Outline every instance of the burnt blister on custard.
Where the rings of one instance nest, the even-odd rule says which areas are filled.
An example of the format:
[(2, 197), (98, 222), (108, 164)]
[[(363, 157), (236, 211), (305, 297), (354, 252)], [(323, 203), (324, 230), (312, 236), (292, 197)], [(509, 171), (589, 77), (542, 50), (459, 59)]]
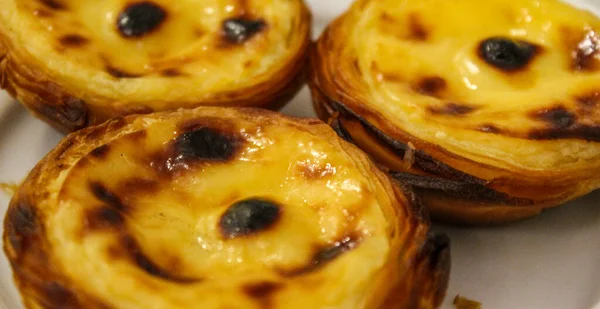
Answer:
[(109, 206), (120, 211), (125, 210), (126, 207), (120, 198), (114, 193), (109, 190), (109, 189), (99, 182), (90, 182), (89, 187), (94, 196), (100, 201)]
[(274, 282), (264, 281), (243, 286), (243, 290), (246, 295), (251, 298), (257, 301), (261, 308), (274, 308), (272, 304), (275, 293), (283, 288), (282, 284)]
[(238, 141), (236, 137), (228, 135), (215, 129), (207, 127), (202, 127), (192, 131), (184, 133), (177, 138), (175, 142), (179, 160), (194, 160), (196, 159), (214, 161), (225, 161), (231, 159), (236, 153), (239, 147)]
[(261, 31), (266, 27), (266, 23), (262, 19), (258, 19), (254, 20), (243, 17), (237, 17), (225, 20), (222, 24), (222, 32), (224, 37), (227, 41), (231, 43), (238, 44), (242, 43), (250, 39), (255, 35)]
[(557, 106), (549, 109), (538, 111), (532, 114), (532, 118), (548, 123), (552, 128), (561, 129), (565, 129), (569, 128), (575, 124), (577, 119), (575, 115), (571, 112), (565, 108), (561, 106)]
[(321, 247), (317, 249), (314, 255), (307, 265), (292, 270), (282, 271), (282, 276), (291, 277), (300, 276), (312, 273), (317, 271), (344, 254), (356, 248), (359, 244), (359, 238), (355, 234), (342, 239), (334, 244)]
[(281, 211), (279, 206), (272, 202), (264, 199), (252, 198), (235, 203), (223, 214), (220, 220), (219, 225), (222, 234), (225, 238), (230, 239), (251, 235), (268, 229), (276, 223), (280, 216)]
[(429, 96), (438, 98), (442, 95), (439, 94), (448, 87), (446, 80), (444, 78), (437, 76), (428, 76), (420, 80), (413, 86), (413, 90), (421, 94)]
[(526, 67), (532, 60), (538, 51), (538, 47), (535, 45), (525, 41), (501, 37), (492, 37), (481, 42), (478, 48), (478, 56), (487, 63), (501, 70), (508, 72), (517, 71)]
[(13, 249), (18, 256), (25, 252), (25, 251), (29, 246), (32, 241), (41, 230), (41, 226), (38, 217), (37, 211), (32, 204), (24, 200), (19, 200), (15, 206), (9, 209), (6, 215), (6, 223), (7, 225), (5, 229), (8, 236), (8, 239)]
[(52, 0), (41, 0), (39, 1), (47, 7), (53, 10), (62, 10), (66, 9), (66, 6), (62, 3), (60, 1)]
[(76, 47), (81, 47), (87, 44), (89, 41), (88, 39), (80, 35), (76, 34), (71, 34), (63, 36), (59, 40), (59, 41), (62, 46), (75, 48)]
[(119, 228), (123, 226), (125, 222), (123, 215), (117, 210), (111, 207), (104, 206), (96, 209), (93, 209), (87, 213), (85, 221), (86, 228), (91, 231), (105, 230), (109, 230)]
[(149, 1), (134, 3), (126, 7), (119, 15), (117, 19), (117, 27), (122, 36), (129, 38), (135, 38), (143, 36), (159, 27), (163, 23), (166, 18), (167, 14), (163, 8)]
[(203, 281), (201, 278), (191, 278), (172, 273), (169, 269), (162, 267), (154, 262), (145, 254), (137, 241), (130, 235), (126, 234), (121, 237), (121, 248), (125, 250), (132, 262), (142, 270), (148, 274), (156, 278), (181, 284), (192, 284)]

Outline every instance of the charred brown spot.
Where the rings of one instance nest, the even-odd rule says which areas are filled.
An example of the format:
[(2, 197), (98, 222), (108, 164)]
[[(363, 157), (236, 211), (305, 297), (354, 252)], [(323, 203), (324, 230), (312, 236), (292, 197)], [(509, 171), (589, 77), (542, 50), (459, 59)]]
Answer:
[(62, 284), (58, 282), (49, 282), (44, 284), (43, 285), (41, 290), (42, 294), (41, 301), (45, 308), (79, 308), (78, 302), (78, 298), (74, 292), (70, 290)]
[[(582, 139), (588, 141), (600, 142), (600, 126), (579, 122), (576, 114), (568, 110), (562, 106), (557, 106), (552, 108), (539, 111), (532, 113), (531, 117), (536, 120), (546, 123), (546, 127), (541, 129), (533, 130), (529, 133), (528, 138), (536, 140), (546, 140), (567, 139), (571, 138), (576, 139)], [(593, 111), (582, 109), (583, 113), (592, 113)]]
[(222, 34), (226, 41), (230, 43), (236, 44), (240, 44), (249, 40), (264, 29), (266, 26), (266, 22), (261, 19), (250, 19), (246, 17), (242, 16), (228, 19), (222, 22)]
[(410, 39), (419, 41), (423, 41), (427, 40), (429, 36), (429, 32), (428, 31), (424, 25), (419, 15), (415, 13), (411, 14), (410, 14), (408, 18), (410, 35)]
[(63, 114), (66, 118), (68, 120), (72, 123), (79, 126), (84, 126), (87, 122), (87, 114), (86, 103), (81, 99), (74, 97), (69, 96), (63, 99), (63, 103), (66, 108)]
[(447, 82), (443, 78), (436, 76), (432, 76), (430, 77), (426, 77), (417, 82), (412, 88), (417, 92), (426, 95), (434, 97), (440, 97), (440, 93), (447, 88)]
[(449, 279), (451, 264), (450, 243), (450, 239), (446, 234), (430, 232), (427, 236), (427, 240), (421, 249), (420, 253), (420, 257), (424, 259), (428, 262), (429, 269), (436, 275), (435, 282), (437, 284), (433, 298), (441, 301), (445, 295)]
[(579, 103), (580, 107), (585, 110), (592, 108), (595, 108), (600, 107), (600, 92), (592, 92), (589, 94), (580, 96), (576, 98), (577, 103)]
[(477, 130), (481, 132), (494, 134), (498, 134), (502, 132), (502, 130), (494, 125), (489, 124), (485, 124), (477, 128)]
[(148, 257), (143, 253), (141, 248), (135, 239), (128, 235), (122, 236), (121, 245), (125, 250), (132, 260), (132, 262), (145, 272), (157, 278), (164, 280), (182, 284), (190, 284), (202, 281), (199, 279), (189, 278), (173, 274), (157, 265)]
[(450, 241), (449, 237), (445, 234), (441, 233), (430, 233), (427, 238), (425, 245), (421, 249), (421, 254), (427, 256), (430, 262), (432, 267), (434, 267), (439, 264), (446, 254), (447, 255), (449, 253)]
[(62, 10), (66, 9), (66, 5), (61, 2), (56, 0), (40, 0), (40, 2), (48, 8), (55, 10)]
[(558, 129), (567, 129), (574, 125), (576, 121), (576, 115), (569, 111), (565, 108), (561, 106), (557, 106), (552, 108), (539, 111), (532, 113), (532, 117), (537, 120), (542, 121), (548, 124), (551, 128)]
[(139, 74), (130, 73), (112, 66), (106, 66), (106, 72), (112, 76), (116, 78), (138, 78), (142, 76)]
[(175, 140), (175, 147), (177, 154), (177, 161), (192, 161), (196, 160), (219, 161), (227, 161), (233, 158), (240, 148), (240, 143), (238, 138), (231, 134), (208, 127), (201, 127), (182, 134)]
[(117, 19), (117, 27), (121, 35), (126, 38), (139, 38), (155, 30), (163, 23), (167, 16), (166, 11), (158, 5), (149, 1), (144, 1), (142, 2), (132, 3), (125, 8), (119, 15)]
[(558, 129), (554, 128), (535, 130), (529, 133), (528, 138), (536, 140), (546, 140), (569, 139), (579, 139), (583, 140), (596, 142), (600, 142), (600, 126), (582, 125), (576, 125), (568, 129)]
[(471, 113), (477, 110), (477, 107), (463, 104), (455, 103), (448, 103), (441, 106), (430, 106), (427, 108), (430, 113), (439, 115), (458, 116), (463, 116)]
[(109, 230), (122, 227), (125, 222), (124, 218), (121, 213), (117, 210), (110, 207), (104, 206), (102, 207), (93, 209), (89, 211), (86, 215), (85, 224), (86, 228), (93, 231), (104, 230)]
[(167, 77), (177, 77), (182, 75), (181, 71), (175, 68), (169, 68), (171, 69), (166, 69), (162, 71), (161, 70), (161, 75)]
[(39, 114), (58, 123), (63, 127), (70, 131), (80, 129), (86, 126), (88, 122), (88, 115), (86, 105), (83, 100), (71, 96), (67, 96), (61, 100), (63, 104), (58, 105), (56, 104), (50, 104), (44, 101), (37, 102), (34, 107)]
[(112, 207), (117, 210), (122, 211), (126, 209), (125, 205), (117, 195), (112, 192), (102, 184), (98, 182), (91, 182), (89, 185), (90, 189), (96, 198), (101, 201), (107, 205)]
[(505, 72), (515, 72), (525, 69), (532, 61), (540, 49), (538, 46), (523, 40), (518, 40), (502, 37), (493, 37), (485, 40), (480, 43), (477, 50), (478, 56), (484, 61), (492, 66)]
[(110, 146), (108, 145), (103, 145), (96, 148), (90, 152), (90, 155), (96, 158), (105, 158), (107, 154), (108, 154), (110, 150)]
[(579, 71), (589, 72), (598, 70), (600, 67), (600, 36), (594, 31), (589, 31), (585, 36), (583, 40), (578, 43), (575, 49), (571, 54), (572, 58), (572, 64), (571, 66), (572, 70)]
[(281, 211), (278, 205), (270, 201), (263, 199), (253, 198), (237, 202), (228, 208), (226, 212), (222, 216), (219, 222), (219, 226), (221, 233), (226, 239), (230, 239), (252, 235), (270, 228), (277, 222), (280, 217)]
[(243, 290), (246, 295), (259, 303), (261, 307), (266, 309), (271, 307), (272, 303), (272, 299), (275, 293), (282, 288), (282, 285), (278, 283), (265, 281), (265, 282), (254, 283), (243, 286)]
[(80, 35), (76, 34), (70, 34), (64, 36), (60, 38), (59, 39), (60, 44), (67, 47), (80, 47), (87, 44), (89, 41), (88, 39)]
[(38, 234), (40, 227), (38, 222), (36, 209), (30, 203), (20, 199), (15, 205), (10, 207), (6, 216), (6, 224), (9, 241), (12, 247), (18, 255), (27, 249), (31, 238)]
[(294, 270), (282, 272), (286, 276), (298, 276), (308, 274), (317, 271), (344, 254), (356, 248), (359, 244), (359, 240), (357, 236), (349, 236), (332, 245), (319, 248), (311, 260), (308, 265)]
[(312, 262), (313, 266), (319, 267), (332, 261), (340, 256), (345, 253), (354, 249), (358, 244), (356, 237), (345, 237), (342, 241), (338, 242), (332, 246), (324, 248), (315, 255)]

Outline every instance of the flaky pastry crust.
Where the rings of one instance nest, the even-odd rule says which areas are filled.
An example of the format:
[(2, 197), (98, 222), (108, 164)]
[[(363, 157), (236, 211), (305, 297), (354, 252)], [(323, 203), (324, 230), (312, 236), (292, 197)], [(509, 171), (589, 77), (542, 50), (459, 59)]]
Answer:
[(555, 0), (528, 1), (428, 0), (358, 0), (348, 11), (329, 26), (312, 51), (311, 87), (317, 112), (322, 119), (327, 120), (342, 134), (389, 168), (393, 176), (413, 186), (437, 219), (465, 224), (492, 224), (510, 222), (537, 215), (546, 208), (556, 206), (596, 189), (600, 183), (600, 37), (600, 20), (592, 14)]
[(304, 84), (307, 52), (311, 39), (311, 15), (302, 0), (228, 0), (146, 1), (0, 0), (0, 86), (8, 91), (36, 115), (62, 131), (68, 132), (99, 123), (116, 116), (195, 107), (200, 105), (261, 107), (276, 109), (288, 102)]
[(4, 249), (14, 272), (14, 277), (27, 308), (187, 308), (381, 309), (436, 308), (445, 295), (449, 271), (449, 243), (447, 237), (430, 231), (427, 217), (414, 195), (383, 173), (357, 148), (339, 138), (331, 128), (318, 120), (290, 118), (266, 110), (203, 107), (196, 109), (119, 118), (70, 134), (36, 166), (12, 200), (5, 220)]

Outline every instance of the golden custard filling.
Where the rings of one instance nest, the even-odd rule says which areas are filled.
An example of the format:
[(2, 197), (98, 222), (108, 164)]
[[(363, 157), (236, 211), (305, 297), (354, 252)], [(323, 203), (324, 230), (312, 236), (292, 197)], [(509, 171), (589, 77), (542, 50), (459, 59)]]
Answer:
[(170, 117), (137, 120), (88, 154), (84, 154), (49, 185), (52, 196), (39, 207), (47, 224), (46, 233), (52, 254), (73, 285), (116, 308), (131, 308), (144, 304), (158, 308), (182, 308), (201, 300), (203, 308), (265, 308), (262, 304), (268, 302), (270, 308), (362, 308), (372, 293), (371, 285), (380, 277), (393, 248), (389, 236), (405, 240), (413, 236), (401, 234), (396, 220), (408, 214), (389, 212), (400, 211), (386, 192), (388, 186), (372, 175), (371, 167), (340, 149), (339, 141), (326, 140), (290, 122), (260, 124), (242, 119), (215, 118), (209, 114), (201, 118), (183, 121)]
[(0, 0), (0, 17), (14, 47), (32, 56), (41, 68), (48, 68), (55, 81), (79, 87), (82, 98), (87, 98), (84, 89), (91, 89), (105, 97), (128, 96), (128, 100), (145, 100), (156, 101), (159, 96), (177, 100), (199, 100), (211, 93), (235, 90), (253, 85), (267, 80), (268, 74), (282, 69), (302, 45), (306, 25), (301, 25), (307, 14), (302, 1), (274, 0), (198, 0), (176, 1), (154, 0), (127, 1), (121, 0), (96, 1), (50, 0)]
[[(338, 38), (343, 59), (348, 62), (338, 82), (361, 89), (360, 99), (395, 125), (412, 135), (475, 161), (505, 168), (516, 167), (532, 170), (569, 170), (587, 164), (599, 165), (600, 147), (600, 38), (600, 20), (592, 14), (555, 0), (528, 0), (522, 1), (436, 0), (358, 1), (345, 17), (334, 24), (336, 31), (348, 31), (347, 39)], [(357, 74), (367, 87), (358, 86), (348, 74)]]

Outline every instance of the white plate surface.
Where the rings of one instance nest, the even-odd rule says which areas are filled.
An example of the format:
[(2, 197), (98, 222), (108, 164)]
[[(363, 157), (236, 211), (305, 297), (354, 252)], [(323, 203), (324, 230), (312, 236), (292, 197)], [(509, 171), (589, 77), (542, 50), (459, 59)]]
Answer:
[[(458, 294), (483, 302), (483, 309), (600, 309), (600, 191), (556, 209), (549, 211), (537, 218), (509, 226), (498, 228), (463, 229), (436, 225), (437, 230), (448, 232), (452, 240), (452, 271), (448, 297), (441, 308), (452, 309), (452, 298)], [(0, 182), (18, 182), (24, 178), (32, 167), (59, 141), (62, 136), (34, 118), (5, 93), (0, 91)], [(313, 10), (316, 37), (328, 22), (340, 13), (350, 4), (351, 0), (307, 0)], [(0, 263), (0, 309), (21, 309), (20, 299), (12, 283), (11, 271), (5, 258), (1, 254)], [(284, 109), (285, 113), (298, 116), (314, 116), (308, 92), (304, 90), (292, 103)], [(600, 0), (570, 0), (570, 2), (600, 13)], [(10, 197), (0, 191), (0, 212), (5, 213)]]

